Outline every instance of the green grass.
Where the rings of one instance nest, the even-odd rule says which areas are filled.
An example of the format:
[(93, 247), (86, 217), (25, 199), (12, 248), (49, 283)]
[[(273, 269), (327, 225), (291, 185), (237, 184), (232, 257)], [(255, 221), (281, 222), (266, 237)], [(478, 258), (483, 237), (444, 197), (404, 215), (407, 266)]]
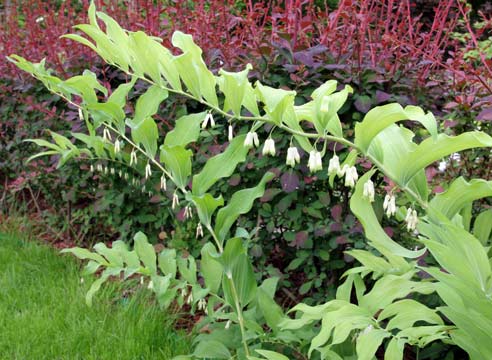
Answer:
[(80, 271), (78, 263), (69, 256), (60, 256), (54, 249), (29, 241), (23, 241), (19, 236), (0, 234), (0, 359), (53, 360), (82, 360), (169, 359), (176, 355), (187, 353), (189, 342), (185, 335), (175, 331), (169, 318), (157, 307), (152, 305), (147, 291), (142, 291), (129, 299), (123, 297), (121, 285), (114, 284), (104, 286), (96, 296), (92, 308), (87, 307), (84, 296), (90, 284), (80, 282)]

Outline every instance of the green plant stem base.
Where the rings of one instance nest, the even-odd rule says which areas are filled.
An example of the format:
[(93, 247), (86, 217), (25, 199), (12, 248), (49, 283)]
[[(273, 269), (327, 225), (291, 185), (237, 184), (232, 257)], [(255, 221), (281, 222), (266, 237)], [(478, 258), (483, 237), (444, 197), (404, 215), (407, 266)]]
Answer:
[(106, 286), (98, 294), (91, 309), (83, 301), (90, 282), (81, 283), (78, 264), (71, 258), (58, 255), (54, 250), (46, 246), (23, 240), (20, 236), (0, 233), (0, 359), (59, 359), (68, 360), (85, 359), (110, 360), (139, 359), (170, 359), (175, 355), (189, 352), (189, 342), (183, 333), (175, 332), (171, 319), (157, 307), (152, 304), (146, 289), (124, 298), (121, 285), (117, 284)]

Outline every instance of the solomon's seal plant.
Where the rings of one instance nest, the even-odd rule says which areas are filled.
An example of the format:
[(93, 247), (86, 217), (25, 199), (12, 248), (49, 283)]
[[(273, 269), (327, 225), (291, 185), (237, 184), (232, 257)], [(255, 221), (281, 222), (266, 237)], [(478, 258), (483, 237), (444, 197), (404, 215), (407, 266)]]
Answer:
[[(87, 293), (87, 303), (110, 276), (147, 278), (147, 286), (163, 307), (188, 306), (191, 312), (203, 312), (203, 319), (196, 326), (206, 329), (196, 336), (193, 353), (179, 358), (250, 359), (373, 359), (378, 348), (384, 349), (386, 359), (402, 359), (406, 344), (418, 347), (440, 340), (460, 346), (474, 359), (492, 359), (492, 272), (489, 254), (492, 214), (489, 209), (472, 216), (472, 201), (492, 195), (492, 183), (484, 180), (455, 179), (445, 192), (431, 197), (424, 169), (444, 157), (466, 149), (492, 146), (492, 137), (480, 132), (469, 132), (454, 137), (438, 133), (435, 117), (416, 106), (385, 105), (371, 109), (346, 137), (337, 113), (353, 90), (348, 85), (338, 92), (336, 81), (328, 81), (312, 92), (310, 102), (295, 106), (296, 92), (251, 83), (248, 78), (249, 66), (237, 73), (222, 70), (215, 76), (202, 60), (201, 50), (187, 34), (175, 32), (171, 43), (181, 52), (177, 55), (143, 32), (124, 31), (113, 19), (91, 6), (89, 12), (90, 23), (76, 26), (85, 36), (74, 34), (65, 36), (91, 48), (109, 64), (121, 70), (131, 80), (108, 92), (91, 72), (63, 80), (53, 75), (42, 62), (35, 64), (13, 54), (9, 60), (43, 82), (45, 86), (78, 109), (86, 124), (86, 133), (72, 133), (72, 140), (57, 133), (51, 133), (54, 142), (38, 139), (31, 140), (47, 150), (34, 156), (59, 155), (59, 167), (69, 160), (80, 157), (93, 160), (102, 171), (102, 163), (118, 163), (141, 179), (132, 183), (143, 190), (159, 189), (172, 199), (172, 209), (183, 208), (186, 217), (196, 219), (196, 237), (209, 233), (198, 258), (167, 248), (157, 253), (142, 232), (135, 233), (133, 248), (118, 240), (109, 248), (101, 243), (91, 251), (79, 248), (65, 250), (87, 261), (86, 273), (102, 272)], [(267, 171), (256, 186), (239, 190), (226, 200), (213, 186), (228, 176), (262, 143), (262, 155), (286, 156), (286, 164), (294, 167), (303, 161), (311, 172), (328, 171), (331, 185), (338, 177), (352, 191), (349, 207), (362, 224), (371, 251), (358, 249), (347, 252), (361, 264), (346, 272), (333, 300), (313, 306), (299, 303), (286, 314), (274, 300), (278, 278), (257, 279), (247, 248), (252, 233), (235, 225), (237, 218), (251, 210), (253, 203), (263, 195), (266, 184), (276, 177)], [(159, 106), (172, 92), (204, 107), (204, 111), (183, 116), (175, 120), (174, 129), (161, 135), (153, 118)], [(200, 134), (211, 127), (222, 130), (229, 140), (224, 150), (201, 165), (195, 164), (193, 143), (200, 141)], [(391, 238), (382, 228), (378, 214), (383, 211), (402, 222), (415, 237), (416, 247), (411, 250)], [(127, 113), (126, 99), (137, 81), (147, 83), (147, 89), (138, 99), (133, 113)], [(409, 119), (423, 126), (428, 136), (416, 142), (413, 131), (399, 123)], [(327, 150), (333, 141), (349, 148), (350, 152), (342, 161), (335, 153), (328, 161)], [(389, 179), (393, 187), (386, 195), (374, 187), (383, 176)], [(274, 135), (291, 137), (289, 149), (276, 149)], [(436, 292), (443, 305), (433, 309), (425, 304), (425, 297)], [(437, 266), (426, 266), (418, 261), (428, 250), (434, 258)], [(359, 174), (357, 165), (360, 158), (372, 163), (372, 169)], [(250, 125), (247, 133), (234, 133), (233, 126), (240, 123)], [(262, 136), (264, 125), (268, 126), (268, 136)]]

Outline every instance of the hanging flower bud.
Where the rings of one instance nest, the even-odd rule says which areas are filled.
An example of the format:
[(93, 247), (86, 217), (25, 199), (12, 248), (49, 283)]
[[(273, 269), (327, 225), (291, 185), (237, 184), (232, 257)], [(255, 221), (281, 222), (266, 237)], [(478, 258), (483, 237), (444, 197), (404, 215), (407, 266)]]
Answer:
[(340, 169), (341, 170), (337, 172), (337, 174), (339, 177), (343, 177), (345, 175), (349, 168), (349, 165), (346, 164)]
[(186, 303), (187, 304), (189, 305), (193, 303), (193, 296), (192, 292), (190, 292), (187, 298)]
[(308, 167), (312, 173), (320, 170), (322, 170), (322, 162), (321, 153), (315, 150), (311, 150), (310, 153), (308, 161)]
[(408, 208), (405, 220), (407, 224), (407, 231), (411, 231), (415, 230), (418, 223), (418, 216), (417, 211), (411, 208)]
[(78, 108), (78, 115), (80, 120), (82, 121), (84, 120), (83, 113), (81, 108)]
[(129, 179), (129, 175), (126, 171), (124, 174), (124, 179), (127, 180)]
[(264, 156), (268, 155), (275, 156), (276, 153), (274, 140), (271, 138), (269, 138), (265, 141), (262, 153)]
[(183, 299), (187, 296), (188, 292), (187, 294), (187, 288), (185, 287), (182, 289), (181, 290), (180, 294)]
[(286, 164), (292, 167), (295, 167), (296, 163), (300, 163), (300, 156), (297, 148), (295, 147), (289, 147), (287, 151), (287, 153)]
[(97, 164), (96, 168), (98, 172), (102, 172), (103, 170), (103, 168), (101, 164)]
[(94, 167), (92, 163), (90, 166), (90, 172), (94, 172)]
[(192, 212), (192, 210), (190, 206), (185, 206), (184, 213), (184, 214), (185, 219), (191, 219), (193, 215)]
[(335, 153), (334, 156), (330, 159), (328, 169), (328, 175), (331, 176), (331, 175), (340, 173), (341, 171), (340, 165), (339, 158)]
[(132, 151), (130, 155), (130, 166), (137, 165), (137, 155), (135, 149), (132, 149)]
[(154, 287), (152, 279), (151, 281), (149, 281), (147, 288), (151, 290), (153, 290)]
[(248, 148), (257, 147), (259, 146), (259, 141), (258, 136), (256, 132), (248, 132), (245, 139), (244, 144), (244, 146)]
[(210, 126), (213, 127), (215, 126), (215, 122), (212, 114), (210, 113), (212, 112), (208, 112), (204, 120), (201, 125), (202, 129), (205, 129), (208, 125), (209, 121), (210, 122)]
[(165, 174), (163, 173), (160, 179), (160, 189), (164, 191), (168, 190), (167, 189), (167, 186), (166, 181)]
[(394, 195), (392, 194), (387, 194), (385, 197), (383, 204), (383, 210), (387, 211), (386, 212), (387, 217), (390, 217), (396, 213), (396, 199)]
[(231, 320), (228, 320), (226, 323), (224, 328), (227, 330), (229, 329), (231, 324)]
[(174, 210), (179, 203), (179, 198), (176, 192), (176, 190), (173, 194), (172, 203), (172, 209)]
[(118, 173), (118, 175), (121, 179), (122, 178), (123, 174), (122, 170), (120, 169)]
[(198, 306), (197, 306), (199, 311), (202, 310), (206, 310), (207, 304), (207, 303), (206, 299), (203, 298), (198, 301)]
[(108, 128), (104, 128), (103, 133), (103, 140), (104, 142), (108, 142), (112, 141), (112, 138), (110, 132)]
[(371, 202), (374, 202), (375, 200), (375, 194), (374, 183), (369, 179), (364, 183), (363, 190), (363, 196)]
[(105, 166), (104, 169), (104, 174), (107, 175), (109, 170), (107, 166)]
[(234, 136), (233, 132), (233, 128), (232, 125), (229, 125), (228, 128), (228, 140), (231, 141), (232, 141)]
[(197, 238), (202, 237), (204, 236), (202, 224), (200, 223), (198, 223), (196, 230), (196, 238), (199, 239)]
[(358, 180), (358, 176), (357, 171), (355, 166), (350, 166), (345, 172), (345, 186), (352, 187), (354, 187), (357, 180)]
[(145, 168), (145, 178), (146, 180), (150, 177), (152, 173), (150, 163), (147, 163), (147, 164)]
[(112, 166), (110, 169), (110, 171), (111, 175), (115, 175), (115, 170)]
[(114, 150), (115, 154), (118, 154), (119, 153), (121, 149), (121, 145), (119, 140), (117, 139), (116, 138), (114, 145)]

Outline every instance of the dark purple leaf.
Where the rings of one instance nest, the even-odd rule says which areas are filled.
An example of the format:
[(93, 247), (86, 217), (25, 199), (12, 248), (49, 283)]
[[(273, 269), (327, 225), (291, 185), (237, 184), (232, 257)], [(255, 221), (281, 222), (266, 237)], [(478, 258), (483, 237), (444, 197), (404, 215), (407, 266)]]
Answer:
[(330, 230), (333, 232), (338, 232), (342, 231), (342, 228), (343, 230), (342, 224), (341, 224), (337, 222), (338, 223), (332, 223), (330, 226)]
[(385, 92), (377, 90), (376, 93), (376, 103), (379, 104), (387, 101), (391, 98), (391, 94), (389, 94)]
[(308, 239), (308, 232), (306, 231), (301, 231), (297, 233), (296, 232), (294, 241), (289, 245), (294, 246), (297, 248), (305, 247), (304, 246), (305, 244)]
[(232, 186), (236, 186), (240, 183), (241, 179), (241, 176), (238, 174), (234, 174), (234, 175), (230, 177), (229, 181), (229, 185)]
[(285, 192), (289, 193), (295, 191), (299, 186), (299, 182), (300, 184), (299, 178), (295, 172), (291, 170), (282, 175), (280, 179), (281, 181), (282, 188)]
[(280, 189), (270, 188), (265, 191), (264, 194), (260, 199), (261, 202), (268, 202), (272, 200), (277, 194), (281, 192), (281, 190)]
[(357, 98), (357, 99), (354, 103), (355, 108), (360, 112), (365, 113), (366, 113), (370, 110), (373, 103), (370, 97), (365, 95)]
[(492, 121), (492, 107), (491, 107), (483, 109), (478, 115), (477, 118), (478, 121)]
[(347, 238), (344, 236), (338, 236), (335, 241), (338, 245), (342, 245), (347, 243), (349, 242)]
[(341, 217), (343, 208), (342, 207), (339, 203), (331, 208), (331, 215), (334, 220), (338, 222), (341, 222)]

